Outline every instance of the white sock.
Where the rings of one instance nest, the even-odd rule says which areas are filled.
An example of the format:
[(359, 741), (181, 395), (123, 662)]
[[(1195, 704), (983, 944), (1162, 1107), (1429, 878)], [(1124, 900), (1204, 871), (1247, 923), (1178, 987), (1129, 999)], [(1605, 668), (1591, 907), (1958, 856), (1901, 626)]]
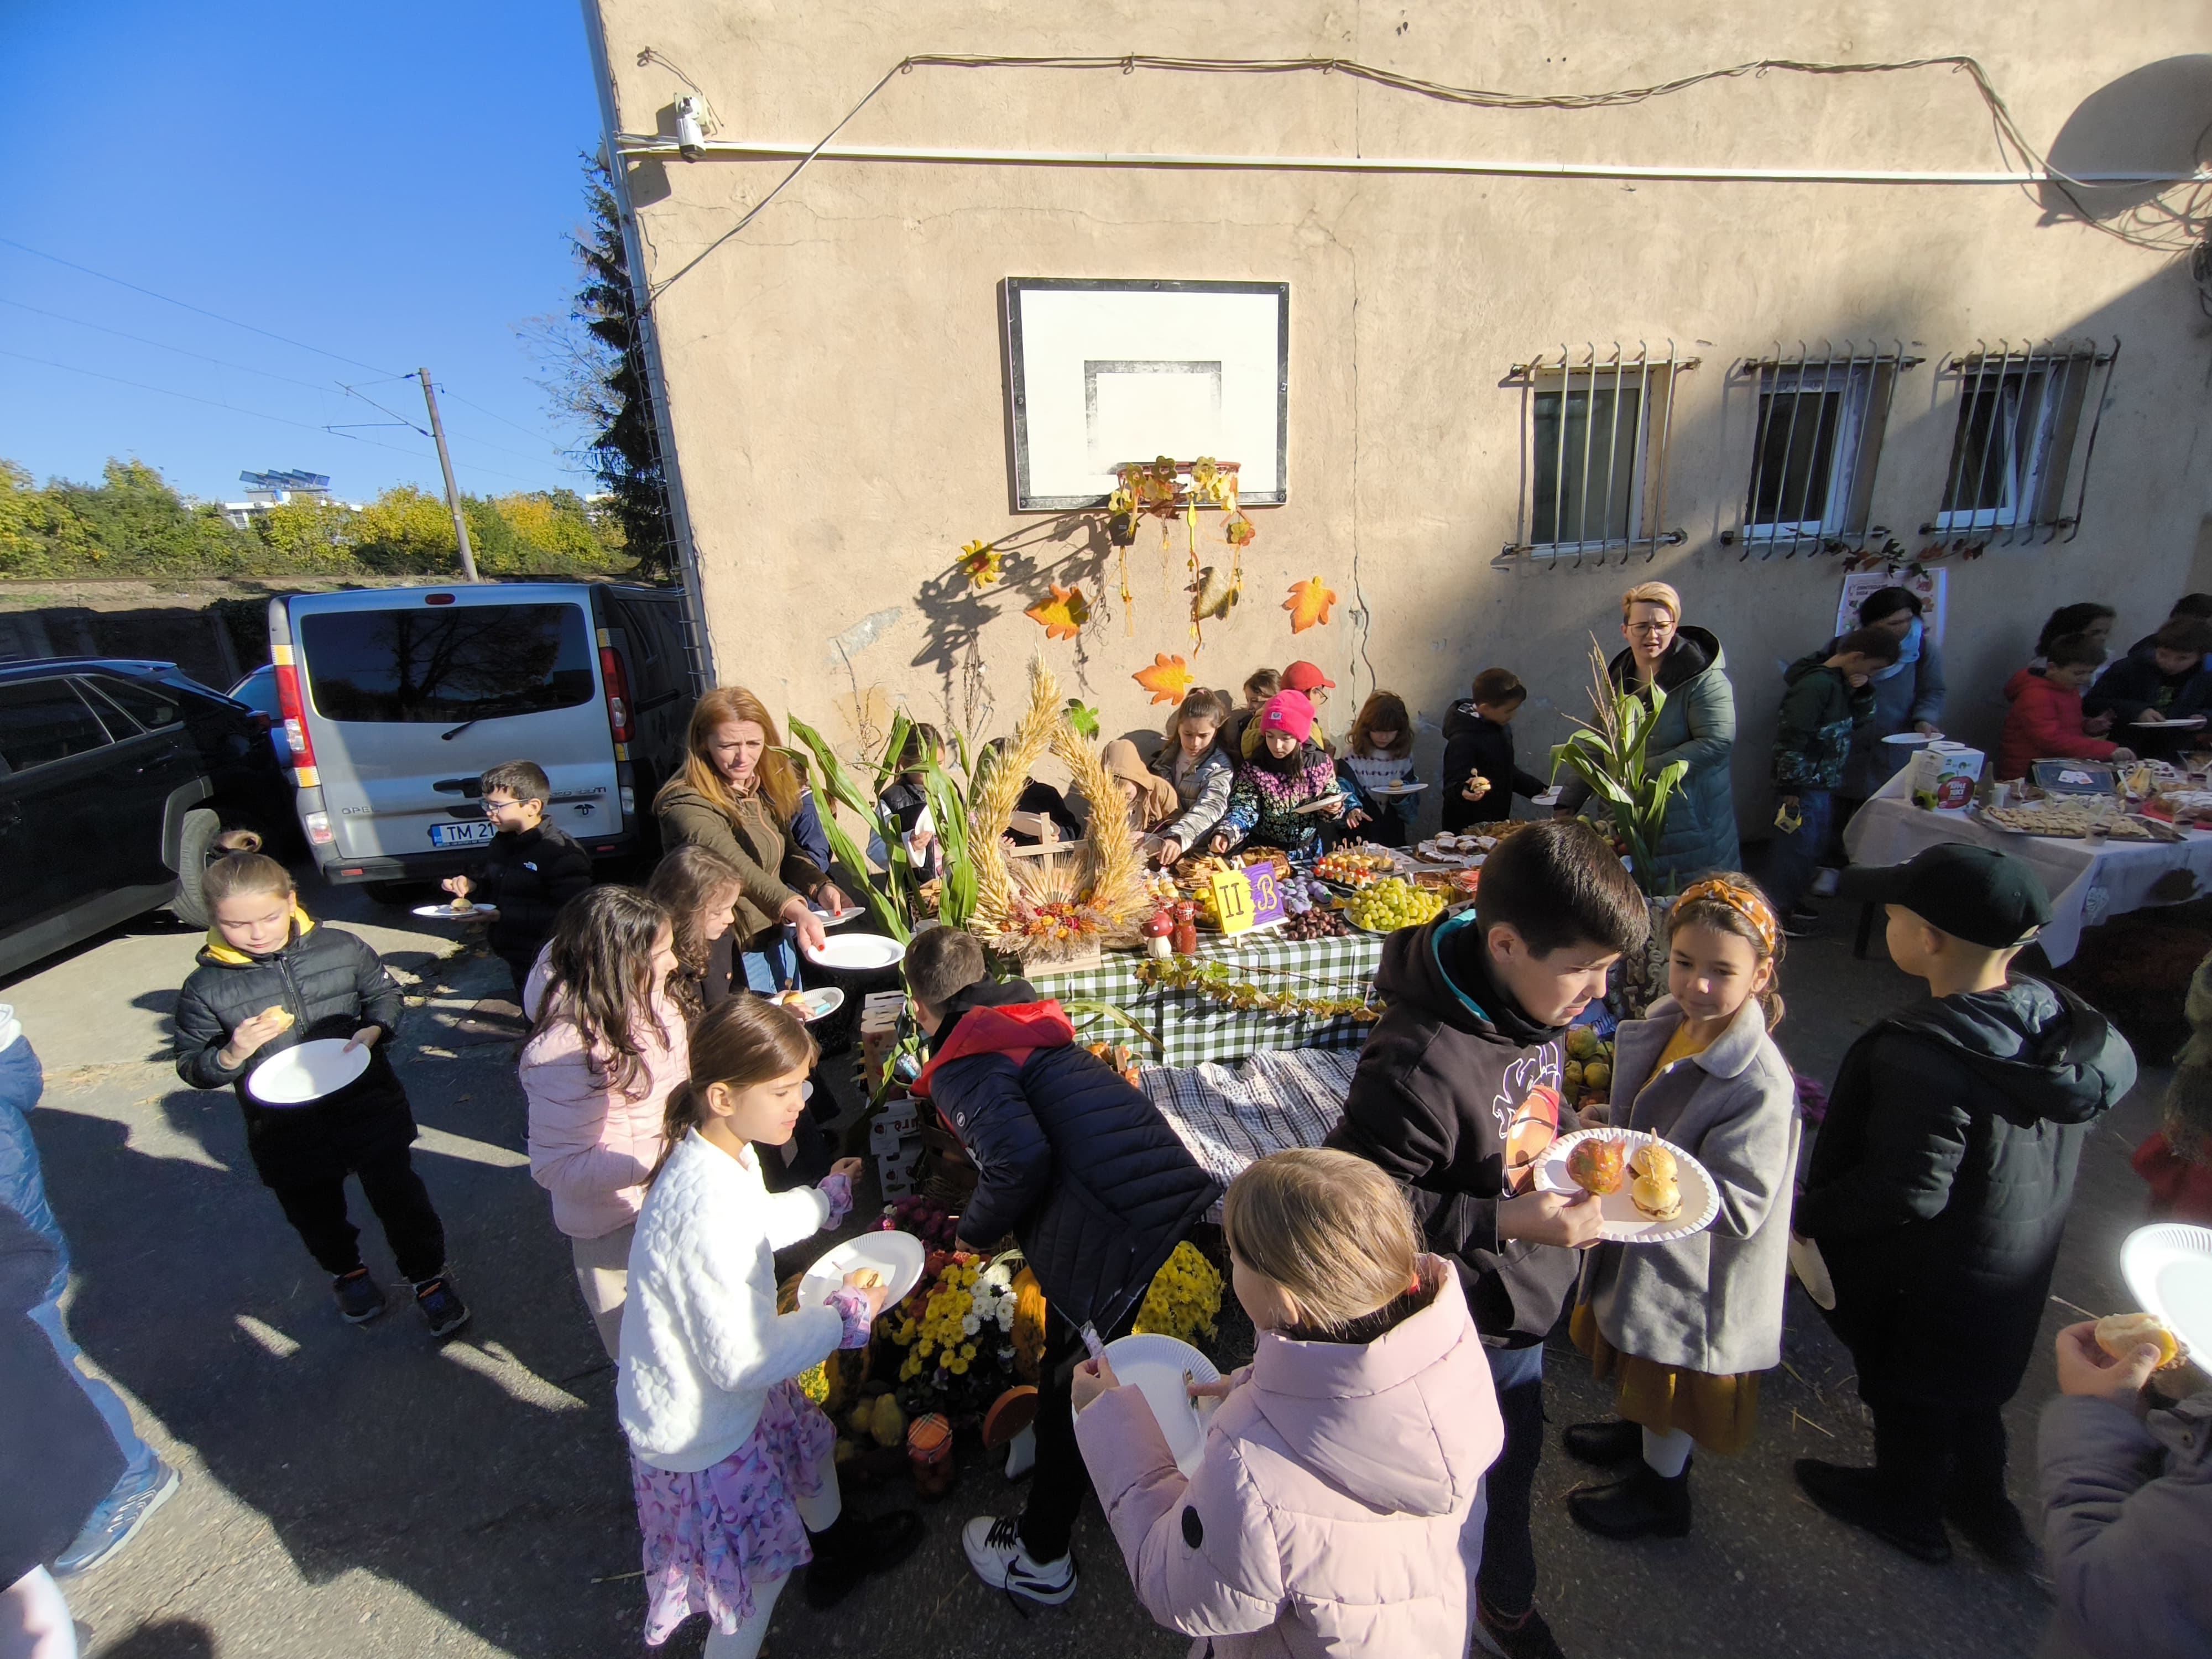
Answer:
[(1690, 1458), (1693, 1444), (1692, 1437), (1686, 1432), (1676, 1431), (1661, 1434), (1646, 1428), (1642, 1431), (1643, 1456), (1644, 1462), (1662, 1478), (1674, 1479), (1682, 1474)]

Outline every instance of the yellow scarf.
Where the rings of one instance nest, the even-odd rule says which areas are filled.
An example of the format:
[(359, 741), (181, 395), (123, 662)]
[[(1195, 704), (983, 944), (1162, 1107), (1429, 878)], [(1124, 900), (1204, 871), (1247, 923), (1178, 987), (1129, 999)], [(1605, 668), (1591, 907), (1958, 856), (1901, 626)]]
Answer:
[[(268, 958), (254, 957), (248, 953), (236, 949), (224, 941), (218, 928), (211, 924), (207, 935), (207, 951), (211, 958), (226, 965), (244, 966)], [(287, 944), (302, 939), (316, 926), (295, 899), (292, 910), (293, 926)]]

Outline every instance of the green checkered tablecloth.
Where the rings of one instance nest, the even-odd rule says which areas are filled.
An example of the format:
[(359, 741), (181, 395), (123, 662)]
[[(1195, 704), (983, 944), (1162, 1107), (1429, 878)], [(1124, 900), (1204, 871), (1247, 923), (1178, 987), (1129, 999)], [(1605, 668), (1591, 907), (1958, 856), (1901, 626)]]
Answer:
[[(1146, 987), (1135, 978), (1141, 952), (1112, 951), (1097, 968), (1029, 976), (1042, 998), (1098, 1000), (1120, 1007), (1163, 1041), (1164, 1052), (1146, 1056), (1148, 1062), (1174, 1068), (1238, 1060), (1261, 1051), (1309, 1048), (1357, 1048), (1372, 1027), (1348, 1018), (1323, 1020), (1235, 1009), (1194, 992)], [(1285, 940), (1268, 929), (1237, 939), (1201, 938), (1200, 960), (1225, 960), (1261, 988), (1334, 999), (1368, 996), (1380, 958), (1383, 936), (1358, 932), (1346, 937), (1305, 941)]]

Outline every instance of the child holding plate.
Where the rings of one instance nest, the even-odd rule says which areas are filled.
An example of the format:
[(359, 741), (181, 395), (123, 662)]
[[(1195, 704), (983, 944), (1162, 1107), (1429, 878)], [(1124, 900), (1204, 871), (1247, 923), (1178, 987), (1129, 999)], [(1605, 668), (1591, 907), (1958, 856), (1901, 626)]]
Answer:
[(1577, 1523), (1607, 1538), (1684, 1537), (1692, 1527), (1687, 1470), (1693, 1444), (1723, 1455), (1741, 1452), (1754, 1431), (1759, 1376), (1780, 1362), (1790, 1200), (1800, 1135), (1791, 1069), (1769, 1034), (1783, 1013), (1775, 976), (1784, 943), (1776, 911), (1746, 878), (1727, 873), (1694, 883), (1669, 911), (1669, 994), (1617, 1033), (1613, 1097), (1616, 1126), (1651, 1133), (1696, 1158), (1719, 1190), (1720, 1211), (1710, 1226), (1687, 1237), (1661, 1244), (1600, 1243), (1586, 1257), (1570, 1331), (1601, 1380), (1616, 1382), (1618, 1418), (1571, 1425), (1562, 1437), (1566, 1451), (1589, 1463), (1626, 1468), (1620, 1480), (1574, 1491), (1566, 1504)]
[(1383, 846), (1402, 847), (1407, 844), (1413, 823), (1418, 816), (1417, 795), (1400, 792), (1419, 781), (1413, 763), (1413, 735), (1412, 721), (1402, 697), (1394, 692), (1378, 690), (1364, 702), (1346, 741), (1345, 755), (1337, 762), (1340, 778), (1348, 778), (1359, 795), (1374, 805), (1370, 826), (1364, 831), (1366, 838)]
[[(367, 1322), (384, 1311), (385, 1294), (361, 1259), (358, 1235), (347, 1214), (346, 1176), (356, 1176), (434, 1336), (449, 1335), (471, 1317), (447, 1270), (444, 1230), (408, 1150), (418, 1133), (408, 1100), (384, 1047), (398, 1025), (403, 997), (374, 950), (356, 935), (313, 921), (301, 907), (291, 875), (250, 832), (232, 832), (228, 852), (209, 865), (203, 889), (213, 925), (175, 1006), (175, 1066), (181, 1079), (197, 1089), (234, 1086), (245, 1116), (247, 1149), (257, 1172), (331, 1282), (340, 1313), (351, 1323)], [(252, 1093), (252, 1073), (281, 1051), (325, 1038), (342, 1040), (345, 1056), (368, 1050), (366, 1068), (327, 1094), (295, 1104), (267, 1105)]]

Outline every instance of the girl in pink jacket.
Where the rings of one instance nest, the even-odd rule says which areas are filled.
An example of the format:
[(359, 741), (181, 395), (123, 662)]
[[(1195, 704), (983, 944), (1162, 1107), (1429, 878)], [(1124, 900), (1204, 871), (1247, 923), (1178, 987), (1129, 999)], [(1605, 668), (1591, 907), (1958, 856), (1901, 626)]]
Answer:
[(676, 965), (671, 919), (659, 902), (633, 888), (600, 885), (566, 904), (526, 989), (526, 1010), (536, 1022), (520, 1058), (520, 1077), (528, 1105), (528, 1146), (532, 1178), (551, 1194), (555, 1224), (570, 1240), (578, 1284), (609, 1358), (617, 1358), (630, 1244), (647, 1183), (666, 1145), (663, 1125), (668, 1096), (685, 1080), (689, 1060), (686, 1023), (667, 986)]
[(1192, 1655), (1398, 1658), (1460, 1655), (1467, 1647), (1482, 1527), (1480, 1480), (1504, 1443), (1490, 1370), (1450, 1266), (1420, 1251), (1420, 1236), (1401, 1189), (1376, 1166), (1349, 1154), (1316, 1148), (1274, 1154), (1250, 1166), (1229, 1188), (1223, 1208), (1235, 1291), (1259, 1333), (1254, 1361), (1219, 1385), (1194, 1384), (1194, 1395), (1223, 1395), (1207, 1429), (1201, 1466), (1186, 1480), (1141, 1392), (1119, 1386), (1107, 1359), (1085, 1363), (1074, 1379), (1078, 1441), (1142, 1603), (1158, 1621), (1196, 1638)]

